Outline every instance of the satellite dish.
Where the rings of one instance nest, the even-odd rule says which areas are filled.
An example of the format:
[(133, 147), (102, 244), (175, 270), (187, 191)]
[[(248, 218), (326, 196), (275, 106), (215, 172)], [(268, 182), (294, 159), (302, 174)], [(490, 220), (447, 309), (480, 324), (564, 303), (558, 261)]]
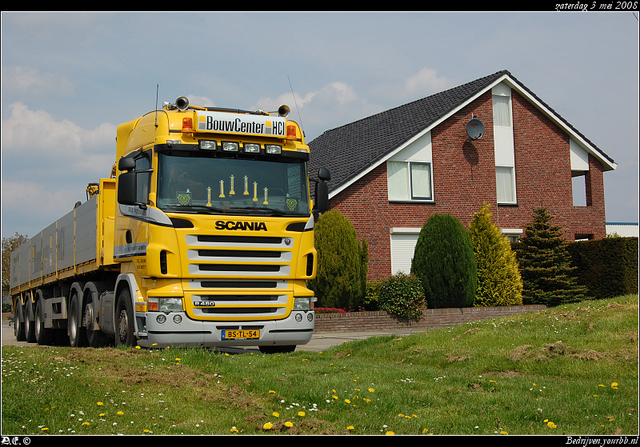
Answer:
[(467, 133), (471, 140), (476, 140), (481, 138), (484, 134), (484, 127), (483, 123), (479, 120), (474, 118), (469, 121), (466, 127)]

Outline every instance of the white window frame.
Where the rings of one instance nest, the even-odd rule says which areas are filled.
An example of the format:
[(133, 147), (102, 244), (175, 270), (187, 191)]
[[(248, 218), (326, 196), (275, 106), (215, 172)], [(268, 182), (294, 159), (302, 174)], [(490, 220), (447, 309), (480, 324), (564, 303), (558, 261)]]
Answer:
[[(496, 196), (498, 204), (510, 205), (517, 204), (517, 195), (515, 177), (515, 168), (508, 166), (495, 166), (496, 174)], [(510, 191), (504, 188), (501, 188), (501, 185), (504, 185), (504, 182), (499, 180), (500, 172), (505, 178), (507, 174), (507, 170), (509, 170), (508, 174), (510, 178), (509, 180), (510, 184)]]
[[(425, 161), (393, 161), (389, 160), (387, 164), (388, 190), (388, 197), (389, 201), (432, 202), (434, 194), (432, 163)], [(415, 190), (416, 182), (414, 182), (414, 166), (427, 166), (429, 195), (425, 196), (416, 195)], [(397, 179), (399, 174), (404, 174), (403, 179), (399, 180), (399, 183), (392, 185), (392, 178)], [(392, 171), (392, 164), (397, 164), (396, 166), (402, 164), (406, 165), (400, 170)], [(404, 180), (404, 186), (400, 183)], [(394, 191), (400, 192), (394, 195)]]

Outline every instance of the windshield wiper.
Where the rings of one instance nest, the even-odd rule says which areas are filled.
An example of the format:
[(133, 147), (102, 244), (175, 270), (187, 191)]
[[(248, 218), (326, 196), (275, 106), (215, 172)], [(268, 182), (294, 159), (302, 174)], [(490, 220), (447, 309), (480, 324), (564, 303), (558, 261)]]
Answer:
[(284, 211), (274, 208), (256, 207), (252, 207), (242, 208), (238, 207), (236, 208), (230, 208), (231, 210), (238, 211), (244, 211), (249, 213), (253, 211), (265, 211), (269, 213), (273, 216), (284, 216), (288, 214)]
[(224, 213), (222, 209), (214, 207), (201, 205), (172, 205), (174, 206), (165, 207), (164, 209), (165, 211), (174, 210), (178, 212), (185, 212), (194, 211), (192, 212), (205, 211), (212, 214)]

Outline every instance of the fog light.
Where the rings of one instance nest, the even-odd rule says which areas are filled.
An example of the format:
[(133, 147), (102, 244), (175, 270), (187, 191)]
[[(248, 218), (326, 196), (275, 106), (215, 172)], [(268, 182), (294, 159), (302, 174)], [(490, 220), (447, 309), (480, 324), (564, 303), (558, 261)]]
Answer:
[(260, 146), (259, 144), (251, 143), (245, 143), (243, 147), (245, 153), (260, 153)]
[(301, 322), (302, 320), (302, 314), (298, 313), (295, 316), (296, 323), (297, 322)]
[(163, 314), (161, 314), (156, 317), (156, 319), (157, 323), (162, 324), (164, 324), (166, 321), (166, 316)]
[(314, 314), (313, 312), (309, 312), (308, 314), (307, 312), (307, 320), (310, 322), (312, 322), (314, 318)]
[(176, 324), (180, 324), (182, 321), (182, 316), (178, 314), (173, 316), (173, 322)]
[(229, 142), (225, 141), (223, 142), (222, 143), (222, 150), (226, 152), (238, 152), (239, 148), (239, 143), (235, 142)]
[(281, 154), (282, 150), (282, 146), (276, 145), (268, 144), (266, 145), (265, 146), (265, 150), (267, 154), (277, 155)]

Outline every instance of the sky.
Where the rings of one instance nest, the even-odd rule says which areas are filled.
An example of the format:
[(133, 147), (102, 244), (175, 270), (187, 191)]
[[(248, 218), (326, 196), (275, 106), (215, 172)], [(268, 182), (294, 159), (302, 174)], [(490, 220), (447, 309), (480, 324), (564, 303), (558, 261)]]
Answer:
[(506, 69), (617, 163), (617, 169), (604, 174), (607, 222), (638, 222), (638, 12), (548, 12), (199, 12), (195, 13), (99, 12), (2, 12), (2, 145), (1, 150), (2, 236), (34, 235), (74, 208), (76, 201), (86, 201), (86, 184), (108, 177), (115, 160), (116, 126), (155, 109), (157, 85), (160, 104), (186, 95), (193, 105), (274, 111), (283, 103), (291, 106), (291, 118), (302, 124), (308, 143), (328, 130)]

